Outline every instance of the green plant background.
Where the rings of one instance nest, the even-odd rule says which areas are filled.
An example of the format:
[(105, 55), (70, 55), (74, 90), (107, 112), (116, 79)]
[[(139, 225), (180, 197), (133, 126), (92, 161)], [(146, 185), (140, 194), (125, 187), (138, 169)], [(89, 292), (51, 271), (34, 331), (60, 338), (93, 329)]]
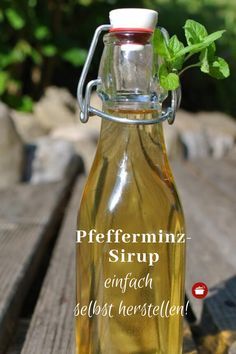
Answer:
[[(48, 85), (66, 86), (74, 95), (78, 80), (94, 30), (99, 25), (108, 22), (108, 12), (112, 9), (120, 7), (147, 7), (159, 11), (159, 25), (166, 27), (171, 35), (176, 33), (180, 39), (184, 41), (183, 26), (187, 18), (191, 18), (204, 24), (210, 32), (226, 28), (226, 33), (218, 43), (218, 54), (226, 59), (230, 63), (231, 77), (222, 81), (215, 80), (203, 74), (197, 68), (185, 73), (182, 79), (183, 96), (182, 107), (191, 111), (204, 110), (219, 110), (236, 116), (234, 89), (236, 78), (236, 0), (178, 0), (139, 0), (135, 1), (113, 0), (1, 0), (0, 9), (0, 96), (2, 101), (19, 110), (29, 111), (33, 109), (33, 102), (39, 99)], [(96, 77), (102, 46), (102, 40), (91, 69), (89, 79)]]

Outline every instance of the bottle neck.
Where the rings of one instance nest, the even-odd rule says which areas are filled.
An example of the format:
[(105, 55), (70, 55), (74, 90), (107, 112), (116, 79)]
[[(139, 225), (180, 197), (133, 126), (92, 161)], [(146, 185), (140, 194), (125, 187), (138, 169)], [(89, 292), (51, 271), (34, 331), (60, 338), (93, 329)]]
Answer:
[[(105, 47), (100, 65), (99, 76), (101, 79), (101, 85), (98, 89), (98, 93), (103, 102), (103, 111), (117, 117), (124, 117), (134, 120), (139, 120), (152, 119), (159, 116), (162, 110), (162, 104), (159, 87), (157, 80), (157, 60), (154, 56), (153, 48), (151, 42), (151, 33), (119, 32), (106, 34), (104, 38)], [(103, 121), (98, 149), (101, 156), (109, 161), (113, 160), (122, 161), (124, 157), (132, 164), (140, 163), (142, 161), (152, 168), (159, 166), (160, 170), (165, 170), (168, 164), (167, 160), (162, 127), (162, 124), (146, 125), (133, 125)]]
[(98, 89), (98, 93), (105, 106), (105, 110), (124, 110), (128, 111), (132, 109), (139, 110), (146, 110), (150, 109), (158, 111), (161, 107), (161, 94), (157, 78), (158, 62), (153, 50), (151, 39), (152, 33), (148, 32), (131, 32), (120, 31), (108, 33), (104, 37), (105, 46), (102, 57), (99, 70), (99, 76), (101, 83)]
[[(135, 167), (137, 165), (141, 167), (143, 162), (143, 168), (159, 169), (161, 171), (168, 171), (167, 175), (170, 176), (169, 168), (164, 139), (162, 123), (150, 125), (132, 125), (112, 122), (103, 120), (102, 123), (98, 147), (98, 154), (104, 158), (108, 163), (113, 161), (115, 159), (119, 161), (126, 159), (129, 163)], [(135, 119), (150, 119), (150, 113), (143, 114), (137, 113), (135, 114), (128, 114), (126, 118)]]

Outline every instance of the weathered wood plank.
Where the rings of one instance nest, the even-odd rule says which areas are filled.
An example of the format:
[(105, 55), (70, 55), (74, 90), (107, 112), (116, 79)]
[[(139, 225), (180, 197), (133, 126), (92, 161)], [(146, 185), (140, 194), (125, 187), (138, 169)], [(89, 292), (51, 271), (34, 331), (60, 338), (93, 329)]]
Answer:
[(14, 185), (7, 189), (0, 189), (0, 220), (4, 221), (11, 221), (19, 223), (42, 224), (46, 224), (50, 218), (50, 212), (54, 207), (58, 197), (60, 197), (64, 190), (66, 190), (66, 186), (71, 183), (71, 181), (78, 172), (83, 170), (83, 162), (77, 155), (72, 160), (68, 167), (65, 179), (61, 182), (48, 183), (36, 184), (38, 185), (20, 184)]
[[(235, 281), (236, 259), (235, 255), (236, 241), (235, 236), (236, 220), (235, 216), (236, 206), (233, 190), (235, 165), (223, 160), (211, 162), (200, 160), (186, 163), (182, 165), (174, 163), (174, 170), (177, 184), (185, 213), (188, 236), (192, 237), (187, 246), (187, 276), (186, 283), (188, 296), (195, 314), (199, 322), (202, 334), (201, 342), (201, 354), (225, 354), (232, 343), (236, 338), (236, 290)], [(204, 301), (195, 299), (191, 293), (192, 285), (199, 281), (205, 282), (209, 288), (209, 295)], [(224, 182), (224, 170), (228, 171)], [(228, 187), (224, 187), (226, 183), (230, 183)]]
[[(187, 293), (191, 301), (192, 307), (199, 320), (201, 315), (202, 301), (194, 298), (191, 293), (191, 289), (193, 284), (199, 281), (205, 282), (210, 288), (226, 278), (235, 275), (236, 263), (235, 250), (236, 242), (235, 238), (236, 220), (235, 215), (236, 205), (234, 201), (229, 199), (227, 195), (204, 176), (200, 173), (196, 174), (192, 163), (188, 163), (182, 164), (174, 164), (174, 171), (178, 188), (185, 212), (187, 227), (187, 234), (192, 238), (188, 242), (187, 249), (187, 277), (186, 281), (187, 289)], [(217, 161), (217, 168), (220, 168), (220, 161)]]
[[(31, 323), (21, 354), (29, 354), (33, 353), (40, 354), (72, 354), (74, 345), (74, 334), (73, 330), (74, 326), (73, 314), (74, 302), (74, 292), (75, 246), (73, 234), (76, 226), (76, 216), (83, 184), (83, 180), (79, 179), (71, 200), (61, 232), (60, 237), (54, 251), (51, 263), (41, 291), (40, 295)], [(188, 325), (185, 323), (185, 330), (184, 354), (196, 354), (195, 348)]]
[(70, 189), (81, 166), (79, 159), (73, 162), (70, 174), (67, 178), (60, 183), (52, 183), (40, 186), (35, 186), (27, 185), (14, 187), (8, 191), (0, 191), (1, 208), (0, 209), (0, 352), (3, 352), (14, 329), (17, 318), (24, 300), (28, 292), (43, 258), (52, 238), (55, 234), (55, 229), (60, 222), (66, 199), (69, 195)]
[(50, 218), (49, 210), (53, 208), (55, 201), (56, 196), (61, 193), (62, 185), (61, 181), (56, 183), (33, 185), (25, 184), (21, 184), (15, 185), (8, 189), (0, 191), (0, 197), (1, 201), (0, 208), (0, 220), (24, 224), (46, 224)]
[(83, 184), (83, 179), (79, 178), (78, 182), (74, 190), (57, 244), (54, 250), (53, 255), (48, 272), (43, 285), (40, 295), (30, 326), (21, 354), (42, 354), (50, 354), (71, 354), (74, 340), (73, 330), (74, 326), (73, 312), (75, 288), (74, 290), (75, 267), (75, 237), (73, 237), (76, 227), (76, 217), (79, 205)]

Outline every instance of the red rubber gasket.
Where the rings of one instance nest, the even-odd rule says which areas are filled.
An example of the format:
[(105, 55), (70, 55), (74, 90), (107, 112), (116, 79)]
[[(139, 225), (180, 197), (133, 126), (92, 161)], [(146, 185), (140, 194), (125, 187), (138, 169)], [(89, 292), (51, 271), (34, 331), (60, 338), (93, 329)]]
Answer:
[(138, 32), (153, 33), (153, 30), (152, 29), (142, 28), (112, 28), (108, 31), (111, 32)]

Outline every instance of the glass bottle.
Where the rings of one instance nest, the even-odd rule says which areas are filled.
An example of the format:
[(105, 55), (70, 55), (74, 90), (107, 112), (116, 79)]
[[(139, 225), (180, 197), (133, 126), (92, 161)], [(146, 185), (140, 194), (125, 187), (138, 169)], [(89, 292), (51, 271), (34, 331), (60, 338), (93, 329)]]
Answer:
[[(141, 27), (113, 26), (109, 33), (104, 36), (105, 45), (99, 69), (99, 83), (97, 91), (103, 102), (103, 110), (106, 114), (115, 116), (117, 121), (103, 119), (95, 158), (85, 186), (78, 217), (76, 270), (77, 274), (76, 303), (76, 354), (182, 354), (185, 254), (185, 243), (178, 243), (179, 236), (184, 234), (184, 217), (167, 157), (163, 134), (162, 123), (150, 124), (144, 123), (162, 116), (162, 102), (167, 94), (161, 91), (157, 79), (158, 61), (153, 52), (152, 39), (153, 28)], [(150, 14), (147, 10), (141, 9), (143, 16)], [(129, 119), (131, 123), (118, 122), (119, 117), (122, 121)], [(177, 314), (174, 310), (175, 307), (181, 309)], [(112, 15), (120, 15), (120, 10)]]

